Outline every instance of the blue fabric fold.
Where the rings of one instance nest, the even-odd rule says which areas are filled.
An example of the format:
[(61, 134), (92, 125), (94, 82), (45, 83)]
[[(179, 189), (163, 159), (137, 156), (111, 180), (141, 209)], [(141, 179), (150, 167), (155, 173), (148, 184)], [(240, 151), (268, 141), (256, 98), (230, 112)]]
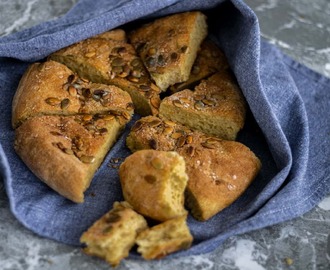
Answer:
[(250, 108), (247, 122), (238, 139), (253, 150), (262, 161), (263, 167), (257, 178), (241, 197), (233, 204), (206, 222), (198, 222), (189, 216), (188, 223), (194, 237), (194, 244), (189, 250), (180, 252), (172, 256), (199, 254), (212, 251), (228, 237), (268, 226), (297, 217), (310, 210), (325, 196), (330, 192), (330, 149), (329, 145), (330, 123), (329, 111), (330, 105), (330, 80), (312, 71), (284, 55), (275, 47), (260, 39), (258, 19), (251, 9), (241, 0), (209, 0), (205, 1), (173, 0), (160, 1), (132, 0), (110, 1), (81, 0), (64, 16), (56, 20), (44, 23), (29, 29), (0, 39), (0, 173), (4, 180), (12, 212), (23, 225), (40, 235), (71, 245), (79, 245), (79, 237), (94, 221), (110, 209), (113, 202), (122, 198), (117, 170), (108, 165), (113, 157), (125, 157), (131, 153), (125, 146), (125, 139), (131, 124), (126, 129), (115, 146), (109, 153), (85, 194), (86, 198), (84, 204), (75, 204), (65, 199), (46, 186), (33, 175), (16, 154), (13, 147), (14, 131), (11, 127), (11, 102), (19, 81), (30, 62), (37, 61), (59, 49), (86, 38), (140, 19), (146, 20), (173, 13), (191, 10), (202, 10), (208, 17), (210, 36), (224, 51)]

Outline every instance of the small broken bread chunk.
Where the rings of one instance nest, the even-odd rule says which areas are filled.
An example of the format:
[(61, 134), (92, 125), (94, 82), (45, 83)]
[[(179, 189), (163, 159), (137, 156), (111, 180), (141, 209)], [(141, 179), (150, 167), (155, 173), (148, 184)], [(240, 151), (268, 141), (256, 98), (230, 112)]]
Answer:
[(129, 38), (148, 70), (152, 78), (160, 89), (164, 91), (171, 85), (188, 80), (190, 72), (201, 44), (207, 34), (206, 16), (199, 11), (176, 14), (158, 19), (135, 30), (130, 33)]
[(180, 124), (167, 120), (162, 120), (154, 116), (150, 116), (139, 119), (133, 126), (126, 140), (128, 148), (133, 152), (143, 149), (155, 149), (159, 151), (175, 151), (181, 155), (184, 159), (186, 164), (186, 171), (189, 178), (185, 195), (185, 202), (187, 207), (195, 218), (199, 220), (207, 220), (234, 202), (242, 194), (255, 178), (261, 167), (260, 161), (250, 149), (239, 142), (223, 140), (213, 137), (208, 136), (198, 131), (192, 130)]
[(126, 201), (129, 202), (136, 211), (143, 215), (158, 221), (163, 221), (186, 214), (184, 207), (184, 192), (188, 179), (186, 172), (184, 159), (180, 155), (175, 152), (170, 152), (150, 150), (141, 150), (127, 157), (120, 167), (119, 174), (122, 187), (123, 195)]
[(114, 267), (118, 265), (122, 259), (128, 256), (130, 249), (134, 246), (136, 238), (139, 232), (148, 228), (147, 223), (144, 217), (135, 212), (127, 202), (115, 202), (112, 210), (111, 210), (94, 223), (86, 232), (84, 232), (80, 239), (81, 243), (84, 243), (86, 246), (83, 250), (86, 254), (99, 257), (106, 260), (110, 265)]
[(222, 51), (218, 48), (216, 44), (211, 41), (212, 40), (207, 39), (201, 44), (201, 48), (197, 55), (196, 59), (193, 66), (188, 80), (181, 83), (178, 83), (170, 87), (170, 91), (173, 93), (186, 89), (192, 89), (203, 79), (205, 79), (218, 71), (228, 69), (229, 67), (226, 57)]
[(189, 127), (203, 132), (206, 134), (228, 140), (235, 140), (239, 131), (243, 128), (245, 120), (246, 110), (246, 102), (234, 78), (229, 71), (222, 71), (213, 75), (196, 86), (194, 92), (188, 89), (175, 93), (168, 97), (164, 98), (161, 103), (159, 117), (177, 122)]
[(137, 113), (142, 115), (157, 114), (160, 101), (159, 95), (160, 91), (158, 87), (152, 83), (150, 76), (132, 45), (127, 43), (124, 38), (113, 38), (114, 35), (111, 31), (97, 37), (87, 39), (62, 49), (50, 55), (50, 59), (60, 62), (64, 64), (74, 71), (80, 76), (88, 79), (94, 82), (114, 85), (128, 92), (131, 96)]
[(15, 150), (24, 162), (37, 177), (53, 189), (63, 196), (75, 202), (80, 203), (84, 201), (84, 192), (89, 186), (94, 174), (99, 167), (107, 153), (116, 140), (120, 132), (128, 120), (122, 117), (109, 114), (101, 115), (53, 116), (38, 116), (30, 118), (17, 128), (15, 134)]
[(143, 258), (148, 260), (155, 259), (159, 259), (169, 254), (180, 250), (187, 249), (192, 245), (193, 237), (190, 232), (189, 228), (186, 223), (186, 216), (182, 216), (177, 218), (171, 219), (143, 231), (139, 234), (136, 240), (138, 247), (138, 252), (142, 254)]
[(54, 61), (47, 61), (43, 63), (34, 63), (28, 69), (21, 80), (13, 100), (12, 124), (14, 128), (18, 127), (20, 124), (30, 117), (44, 115), (71, 115), (85, 113), (89, 114), (113, 112), (119, 114), (128, 114), (127, 117), (131, 117), (133, 113), (133, 105), (129, 94), (115, 86), (111, 86), (102, 84), (96, 84), (80, 78), (64, 65)]

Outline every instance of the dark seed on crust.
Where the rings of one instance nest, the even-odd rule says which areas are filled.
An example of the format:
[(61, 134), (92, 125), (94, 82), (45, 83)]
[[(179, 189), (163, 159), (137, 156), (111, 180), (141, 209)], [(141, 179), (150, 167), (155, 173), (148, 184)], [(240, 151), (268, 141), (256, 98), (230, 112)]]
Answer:
[(157, 150), (158, 146), (158, 144), (156, 140), (155, 139), (151, 139), (150, 141), (149, 139), (149, 145), (152, 149)]
[(61, 102), (61, 109), (65, 109), (69, 107), (70, 103), (70, 101), (67, 97), (65, 100), (64, 98)]
[(144, 178), (144, 180), (148, 183), (152, 184), (156, 182), (157, 179), (156, 178), (154, 175), (145, 175)]
[(142, 126), (143, 125), (142, 122), (138, 121), (136, 122), (134, 122), (136, 123), (132, 126), (131, 131), (135, 131), (139, 130)]

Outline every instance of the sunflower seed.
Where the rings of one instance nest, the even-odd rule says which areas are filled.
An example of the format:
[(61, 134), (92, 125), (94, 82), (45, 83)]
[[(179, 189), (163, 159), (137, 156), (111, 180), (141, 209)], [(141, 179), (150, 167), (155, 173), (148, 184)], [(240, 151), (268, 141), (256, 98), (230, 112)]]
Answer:
[(71, 85), (68, 87), (68, 91), (71, 97), (72, 96), (76, 96), (77, 95), (77, 91), (75, 87)]
[(141, 91), (147, 91), (151, 90), (151, 87), (148, 85), (140, 85), (139, 88)]
[(159, 97), (155, 96), (156, 97), (152, 97), (150, 100), (151, 105), (155, 108), (158, 109), (160, 105), (160, 101)]
[(159, 119), (155, 119), (150, 122), (148, 122), (148, 125), (151, 127), (157, 127), (158, 126), (163, 122)]
[(165, 127), (163, 131), (164, 136), (165, 135), (168, 135), (172, 133), (174, 130), (174, 128), (170, 126), (166, 127)]
[(182, 137), (178, 138), (178, 140), (176, 144), (177, 147), (181, 147), (185, 144), (186, 140), (185, 136), (180, 136)]

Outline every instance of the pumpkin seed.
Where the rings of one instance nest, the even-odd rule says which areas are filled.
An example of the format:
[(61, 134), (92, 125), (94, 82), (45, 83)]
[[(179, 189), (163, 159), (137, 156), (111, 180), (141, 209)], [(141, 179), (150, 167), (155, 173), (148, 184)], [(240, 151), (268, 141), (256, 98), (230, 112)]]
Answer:
[(205, 106), (203, 102), (201, 101), (196, 101), (194, 105), (194, 107), (196, 110), (200, 110), (204, 109)]
[(156, 97), (152, 97), (150, 100), (151, 105), (155, 108), (158, 109), (160, 105), (160, 101), (159, 97), (155, 96)]
[(163, 122), (159, 119), (155, 119), (150, 122), (148, 122), (148, 125), (151, 127), (157, 127), (158, 126)]
[(169, 127), (165, 127), (163, 131), (164, 136), (165, 135), (168, 135), (172, 133), (174, 130), (174, 128), (170, 126)]
[(185, 136), (181, 136), (178, 140), (176, 144), (177, 147), (181, 147), (185, 144), (186, 140)]
[(148, 85), (140, 85), (139, 88), (141, 91), (147, 91), (151, 90), (151, 87)]
[(70, 104), (70, 100), (67, 98), (66, 98), (62, 100), (61, 103), (61, 109), (63, 110), (67, 108), (68, 108), (68, 107)]
[(149, 141), (149, 145), (152, 149), (157, 150), (158, 146), (158, 142), (154, 139), (150, 139)]
[(89, 52), (85, 54), (85, 57), (90, 58), (96, 55), (96, 54), (95, 50), (94, 52)]
[(77, 95), (77, 91), (75, 87), (71, 85), (68, 87), (68, 91), (71, 97), (72, 96), (76, 96)]
[(93, 156), (82, 155), (80, 158), (80, 161), (86, 164), (91, 164), (95, 162), (95, 157)]
[(154, 158), (150, 161), (152, 166), (156, 169), (162, 169), (164, 166), (162, 160), (158, 157), (156, 157)]
[(141, 129), (143, 125), (142, 122), (138, 121), (136, 122), (134, 122), (136, 123), (132, 126), (131, 131), (135, 132), (136, 131), (140, 129), (140, 127)]
[(172, 102), (175, 107), (182, 108), (184, 107), (184, 103), (183, 105), (182, 102), (178, 99), (174, 99), (176, 100), (172, 100), (174, 101)]
[(44, 101), (48, 104), (53, 106), (58, 105), (61, 103), (61, 100), (57, 98), (53, 97), (50, 97), (48, 98)]
[(125, 64), (125, 60), (123, 58), (117, 57), (113, 59), (111, 63), (112, 68), (113, 67), (118, 66), (124, 66)]

